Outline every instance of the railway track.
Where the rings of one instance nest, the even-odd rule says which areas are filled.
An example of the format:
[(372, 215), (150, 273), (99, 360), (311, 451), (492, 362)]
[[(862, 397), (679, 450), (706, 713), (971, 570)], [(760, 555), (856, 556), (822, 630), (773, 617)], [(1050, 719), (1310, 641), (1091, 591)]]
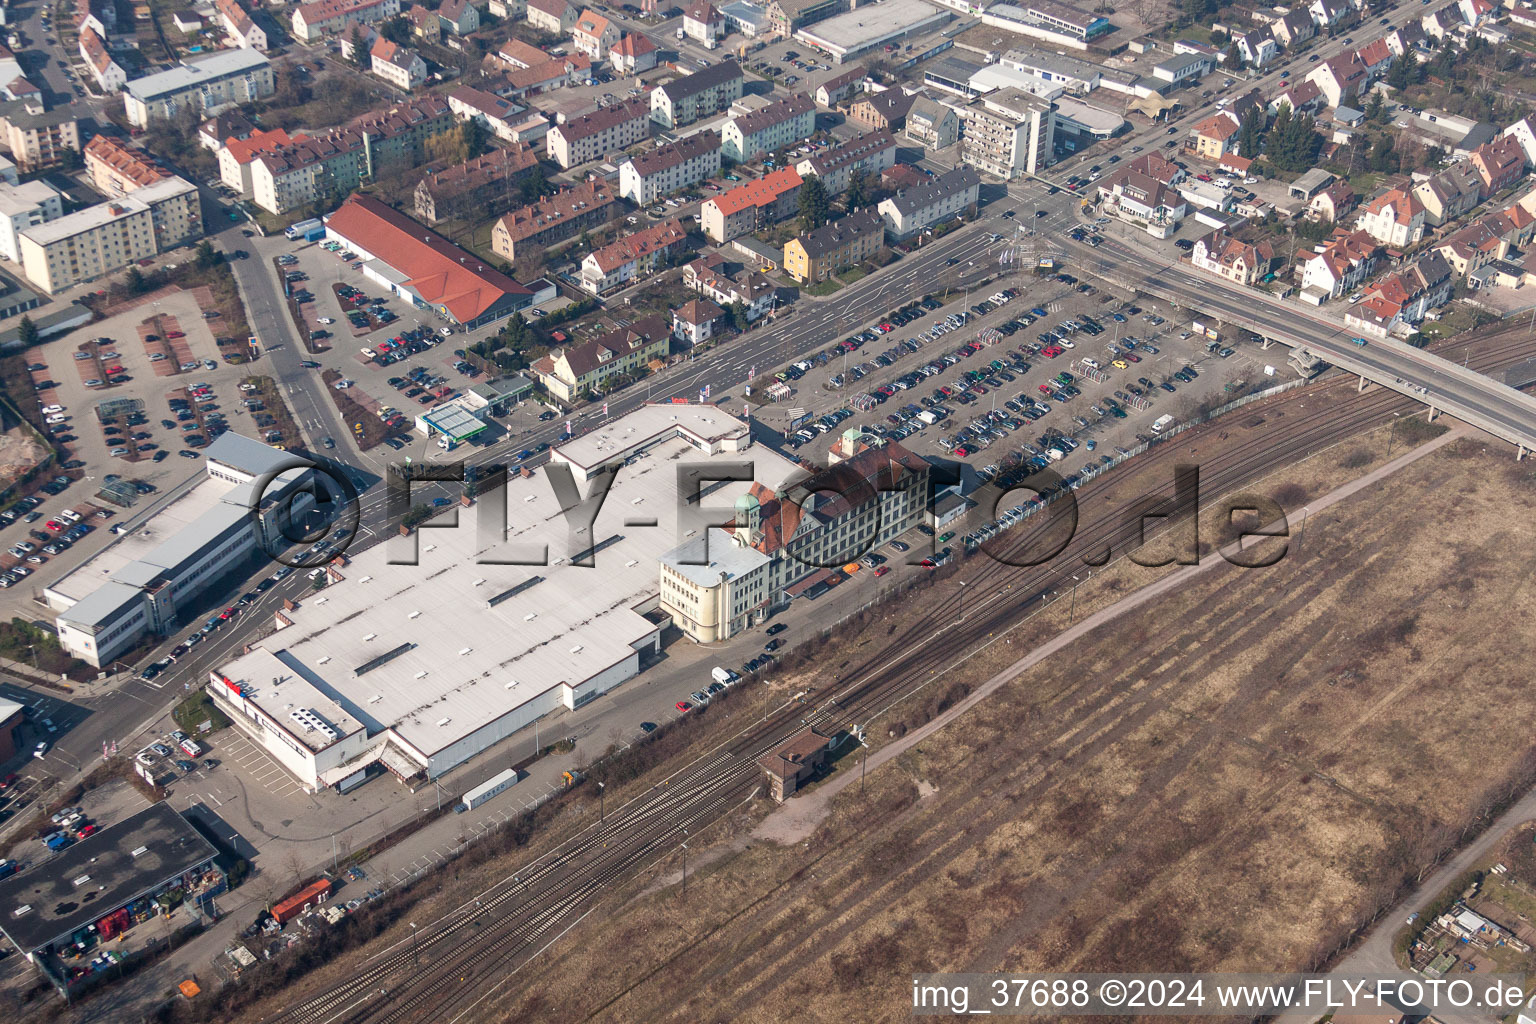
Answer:
[[(864, 723), (956, 665), (956, 657), (1019, 622), (1051, 595), (1061, 593), (1089, 557), (1108, 551), (1121, 558), (1140, 541), (1140, 520), (1125, 516), (1126, 501), (1102, 513), (1096, 507), (1115, 482), (1114, 474), (1091, 481), (1077, 492), (1079, 507), (1092, 506), (1065, 549), (1048, 564), (1023, 569), (984, 556), (966, 561), (966, 587), (933, 587), (924, 597), (925, 613), (902, 634), (848, 668), (820, 690), (816, 705), (789, 704), (700, 757), (526, 867), (430, 925), (412, 941), (399, 942), (363, 965), (357, 975), (273, 1018), (282, 1024), (375, 1024), (460, 1020), (493, 989), (591, 911), (609, 884), (649, 866), (748, 798), (759, 784), (758, 758), (808, 723), (830, 732)], [(1342, 414), (1336, 408), (1276, 422), (1275, 430), (1214, 454), (1199, 463), (1201, 490), (1208, 495), (1228, 495), (1272, 470), (1416, 408), (1416, 403), (1384, 388), (1351, 400)], [(1148, 451), (1141, 465), (1168, 465), (1167, 484), (1148, 496), (1165, 502), (1161, 512), (1173, 518), (1196, 511), (1191, 501), (1175, 502), (1171, 469), (1215, 424)], [(1012, 558), (1040, 543), (1051, 527), (1049, 516), (1040, 514), (993, 540), (986, 550)], [(1536, 342), (1512, 336), (1486, 339), (1477, 361), (1483, 371), (1510, 365), (1530, 355)], [(1353, 382), (1341, 379), (1298, 391), (1275, 403), (1322, 397)], [(974, 595), (961, 617), (963, 590)]]

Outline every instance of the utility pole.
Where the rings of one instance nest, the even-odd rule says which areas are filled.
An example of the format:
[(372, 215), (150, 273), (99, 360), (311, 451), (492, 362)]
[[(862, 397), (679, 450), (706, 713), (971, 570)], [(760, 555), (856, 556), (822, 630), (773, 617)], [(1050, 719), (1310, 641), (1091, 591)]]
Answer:
[(1389, 445), (1387, 451), (1387, 458), (1390, 458), (1395, 438), (1395, 429), (1401, 413), (1394, 412), (1391, 430), (1389, 433)]
[(685, 841), (681, 845), (683, 859), (682, 880), (681, 894), (684, 899), (686, 898), (687, 862), (687, 853), (688, 847)]
[(332, 837), (333, 851), (333, 875), (337, 873), (338, 867), (338, 857), (336, 839), (336, 835), (333, 831)]
[(967, 585), (967, 581), (959, 581), (959, 601), (958, 616), (956, 622), (958, 624), (963, 621), (963, 607), (965, 588)]
[(419, 965), (419, 934), (416, 925), (412, 922), (410, 925), (412, 938), (413, 954), (413, 960), (416, 965)]
[(1078, 583), (1078, 576), (1072, 575), (1073, 585), (1069, 614), (1069, 624), (1075, 620), (1075, 596)]

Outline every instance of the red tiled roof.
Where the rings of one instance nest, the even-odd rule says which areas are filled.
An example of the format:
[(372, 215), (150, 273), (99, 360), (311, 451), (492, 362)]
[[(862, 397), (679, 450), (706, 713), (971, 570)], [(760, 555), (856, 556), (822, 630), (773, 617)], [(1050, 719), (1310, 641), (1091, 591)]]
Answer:
[(147, 154), (130, 149), (114, 139), (103, 135), (96, 135), (85, 147), (84, 154), (87, 160), (99, 161), (110, 167), (121, 177), (132, 183), (134, 187), (141, 187), (170, 176), (170, 172), (161, 167)]
[(1240, 126), (1234, 117), (1223, 112), (1216, 114), (1197, 125), (1195, 131), (1199, 135), (1224, 141), (1236, 133)]
[(656, 47), (649, 37), (640, 33), (627, 33), (613, 48), (613, 52), (621, 56), (631, 58), (637, 58), (656, 51)]
[(310, 140), (306, 135), (289, 136), (285, 130), (277, 128), (269, 131), (255, 130), (245, 139), (230, 138), (225, 141), (226, 148), (237, 162), (243, 164), (248, 163), (264, 153), (275, 152), (280, 149)]
[(1391, 60), (1392, 53), (1385, 39), (1376, 39), (1357, 50), (1357, 58), (1368, 67), (1373, 68), (1380, 64)]
[(459, 323), (475, 320), (510, 295), (528, 295), (530, 290), (452, 243), (372, 197), (354, 194), (326, 219), (327, 228), (385, 259), (391, 267), (407, 277), (407, 282), (428, 304), (445, 307)]
[(695, 299), (689, 301), (673, 312), (676, 317), (691, 325), (697, 326), (701, 324), (711, 322), (723, 315), (723, 310), (715, 303), (707, 299)]
[(723, 215), (728, 216), (750, 207), (768, 206), (785, 193), (800, 186), (803, 179), (793, 167), (784, 167), (765, 175), (761, 178), (738, 186), (710, 200)]
[(674, 246), (686, 240), (687, 234), (677, 219), (671, 219), (624, 237), (591, 253), (589, 258), (593, 259), (601, 271), (606, 274), (645, 255)]

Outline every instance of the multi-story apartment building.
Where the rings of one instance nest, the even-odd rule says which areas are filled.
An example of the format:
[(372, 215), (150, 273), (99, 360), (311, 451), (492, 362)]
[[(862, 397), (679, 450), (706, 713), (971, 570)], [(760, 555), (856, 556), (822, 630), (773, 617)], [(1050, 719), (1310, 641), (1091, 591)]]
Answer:
[(22, 184), (0, 183), (0, 256), (20, 265), (19, 233), (28, 229), (57, 219), (63, 215), (61, 193), (42, 180), (35, 180)]
[(582, 344), (554, 350), (533, 364), (532, 369), (550, 393), (562, 401), (571, 402), (590, 391), (599, 394), (616, 376), (633, 374), (644, 368), (653, 360), (664, 359), (670, 350), (671, 332), (667, 317), (652, 315)]
[(34, 284), (50, 294), (80, 282), (96, 279), (123, 267), (198, 238), (203, 232), (200, 204), (196, 187), (180, 177), (170, 177), (137, 190), (133, 194), (93, 206), (23, 230), (17, 238), (23, 271)]
[(338, 198), (392, 167), (422, 163), (425, 139), (455, 124), (452, 107), (440, 96), (430, 94), (379, 113), (369, 115), (320, 136), (278, 136), (278, 132), (254, 133), (249, 139), (228, 144), (220, 159), (224, 182), (243, 190), (248, 178), (251, 199), (266, 211), (279, 215), (332, 195)]
[(716, 242), (723, 243), (789, 217), (797, 211), (799, 193), (803, 180), (795, 167), (784, 167), (770, 172), (762, 177), (735, 187), (704, 202), (701, 207), (700, 220), (706, 235)]
[(802, 284), (816, 284), (826, 280), (838, 272), (876, 254), (884, 241), (884, 222), (874, 210), (861, 210), (791, 240), (785, 245), (783, 266), (785, 271)]
[(1507, 188), (1525, 174), (1525, 153), (1518, 139), (1508, 135), (1503, 135), (1474, 149), (1468, 159), (1477, 171), (1483, 185), (1481, 196), (1485, 199)]
[(493, 251), (507, 261), (513, 261), (576, 237), (588, 230), (605, 225), (623, 210), (616, 187), (604, 179), (593, 179), (510, 212), (498, 219), (493, 227), (491, 242)]
[(109, 197), (121, 196), (170, 176), (170, 173), (144, 151), (132, 149), (112, 137), (97, 134), (84, 148), (85, 168), (97, 191)]
[(743, 77), (739, 65), (733, 60), (726, 59), (683, 78), (667, 83), (651, 91), (651, 118), (665, 128), (683, 127), (703, 117), (727, 110), (742, 94)]
[(651, 130), (650, 100), (643, 95), (581, 115), (551, 127), (546, 137), (547, 150), (550, 157), (563, 168), (568, 169), (626, 148), (649, 138)]
[(895, 241), (905, 240), (934, 225), (974, 213), (979, 193), (980, 177), (970, 166), (961, 166), (932, 179), (922, 186), (902, 190), (880, 202), (877, 209), (884, 223), (887, 234)]
[(433, 225), (442, 219), (475, 215), (475, 220), (489, 211), (505, 207), (505, 197), (515, 193), (521, 180), (538, 168), (538, 157), (527, 144), (518, 143), (504, 147), (494, 148), (479, 157), (445, 169), (428, 172), (418, 184), (413, 197), (417, 218)]
[(845, 191), (853, 174), (857, 172), (876, 179), (885, 170), (894, 165), (896, 144), (888, 132), (871, 132), (854, 138), (844, 143), (801, 160), (794, 167), (803, 178), (814, 175), (818, 177), (830, 196)]
[(805, 94), (795, 94), (754, 111), (728, 119), (722, 127), (722, 156), (736, 162), (744, 162), (761, 154), (774, 152), (783, 146), (804, 140), (812, 134), (815, 124), (815, 104)]
[(413, 91), (426, 82), (427, 66), (417, 52), (392, 42), (380, 36), (373, 44), (370, 53), (372, 73), (392, 85), (407, 92)]
[(720, 134), (710, 129), (639, 155), (623, 165), (620, 170), (620, 194), (640, 205), (648, 205), (656, 199), (697, 183), (719, 172), (721, 164)]
[(211, 56), (183, 62), (182, 66), (134, 80), (123, 88), (127, 120), (136, 127), (147, 127), (151, 121), (171, 118), (182, 110), (190, 109), (200, 116), (210, 116), (231, 105), (252, 103), (275, 93), (275, 77), (270, 62), (263, 54), (247, 49), (217, 51)]
[(958, 115), (952, 107), (928, 96), (920, 96), (915, 98), (908, 113), (905, 128), (905, 136), (931, 150), (945, 149), (958, 141), (960, 128)]
[(72, 105), (46, 110), (40, 101), (28, 99), (0, 103), (0, 128), (3, 132), (6, 146), (19, 170), (25, 174), (65, 163), (67, 152), (79, 152), (81, 148), (78, 124), (79, 109)]
[(1426, 224), (1435, 228), (1451, 222), (1478, 206), (1483, 182), (1475, 167), (1469, 160), (1456, 162), (1414, 186), (1412, 195), (1424, 206)]
[(1008, 181), (1026, 173), (1035, 173), (1050, 164), (1054, 144), (1055, 104), (1016, 89), (1007, 89), (980, 98), (957, 111), (961, 121), (961, 160), (982, 172)]
[[(726, 528), (713, 528), (662, 556), (660, 566), (660, 605), (680, 630), (699, 643), (711, 643), (730, 638), (760, 622), (789, 601), (788, 587), (815, 585), (817, 576), (831, 575), (827, 567), (849, 561), (886, 543), (920, 523), (929, 504), (930, 463), (894, 442), (867, 443), (856, 429), (846, 433), (833, 448), (849, 452), (834, 469), (775, 491), (757, 481), (736, 501), (734, 521)], [(855, 479), (866, 486), (850, 486)]]
[(314, 43), (328, 36), (339, 35), (351, 20), (363, 25), (379, 23), (400, 14), (399, 0), (315, 0), (298, 7), (292, 14), (292, 31), (298, 40), (305, 43)]
[(679, 221), (671, 219), (626, 236), (589, 254), (582, 262), (580, 275), (582, 288), (593, 295), (601, 295), (651, 273), (687, 245), (688, 234)]
[(1219, 161), (1221, 157), (1237, 151), (1237, 138), (1240, 126), (1238, 119), (1235, 115), (1227, 111), (1220, 111), (1196, 125), (1193, 135), (1196, 156), (1214, 162)]

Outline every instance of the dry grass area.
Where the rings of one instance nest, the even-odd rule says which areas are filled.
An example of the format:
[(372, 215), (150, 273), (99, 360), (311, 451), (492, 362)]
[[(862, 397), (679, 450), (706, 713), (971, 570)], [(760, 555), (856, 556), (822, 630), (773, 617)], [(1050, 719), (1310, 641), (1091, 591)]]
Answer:
[(9, 428), (0, 433), (0, 491), (3, 491), (32, 471), (50, 455), (49, 449), (26, 424), (17, 424), (7, 409), (6, 417)]
[(928, 969), (1297, 969), (1325, 958), (1483, 805), (1527, 778), (1531, 740), (1514, 723), (1536, 710), (1521, 667), (1536, 656), (1536, 637), (1522, 627), (1536, 598), (1529, 572), (1536, 471), (1463, 440), (1309, 523), (1304, 551), (1267, 571), (1220, 570), (1103, 630), (1011, 684), (957, 724), (838, 797), (829, 817), (804, 845), (747, 844), (691, 876), (686, 902), (669, 882), (678, 865), (666, 862), (595, 915), (479, 1012), (480, 1020), (862, 1020), (903, 1018), (910, 974)]

